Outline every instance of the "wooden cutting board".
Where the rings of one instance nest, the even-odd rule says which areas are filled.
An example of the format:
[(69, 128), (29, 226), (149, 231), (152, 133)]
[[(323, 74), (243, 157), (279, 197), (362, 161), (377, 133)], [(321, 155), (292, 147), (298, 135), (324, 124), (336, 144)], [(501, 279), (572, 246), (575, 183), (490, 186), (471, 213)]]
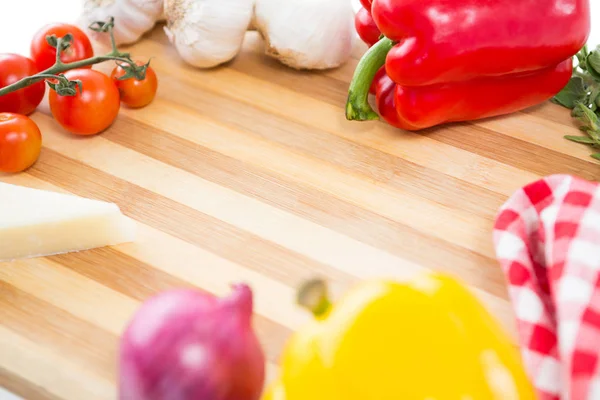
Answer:
[(565, 141), (561, 136), (577, 132), (568, 111), (550, 103), (510, 116), (473, 123), (455, 124), (418, 133), (401, 132), (380, 122), (359, 123), (345, 121), (344, 106), (349, 79), (365, 46), (357, 44), (354, 58), (341, 69), (325, 72), (296, 72), (262, 55), (262, 42), (250, 33), (242, 54), (228, 66), (208, 71), (196, 70), (183, 64), (158, 26), (147, 38), (129, 49), (134, 56), (151, 61), (160, 78), (159, 95), (152, 105), (140, 110), (123, 109), (114, 125), (100, 136), (79, 139), (62, 131), (44, 106), (32, 116), (44, 134), (44, 148), (38, 163), (24, 174), (0, 177), (0, 181), (64, 192), (114, 202), (139, 223), (139, 238), (135, 243), (65, 255), (0, 264), (0, 385), (27, 399), (115, 399), (118, 335), (142, 301), (160, 290), (193, 285), (220, 296), (228, 293), (230, 282), (247, 281), (255, 292), (256, 328), (268, 358), (269, 380), (273, 377), (284, 341), (309, 318), (293, 304), (294, 288), (305, 279), (316, 275), (328, 278), (337, 294), (358, 280), (376, 276), (401, 277), (425, 268), (454, 274), (471, 286), (511, 335), (515, 335), (513, 317), (492, 245), (492, 224), (499, 207), (519, 187), (548, 174), (567, 173), (590, 179), (600, 178), (600, 165), (589, 157), (589, 148)]

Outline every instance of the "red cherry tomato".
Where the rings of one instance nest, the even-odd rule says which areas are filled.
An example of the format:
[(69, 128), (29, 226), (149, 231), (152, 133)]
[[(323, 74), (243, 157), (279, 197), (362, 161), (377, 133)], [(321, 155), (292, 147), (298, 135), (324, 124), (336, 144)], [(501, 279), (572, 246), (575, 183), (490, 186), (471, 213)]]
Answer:
[(0, 171), (7, 173), (15, 173), (23, 171), (33, 165), (38, 158), (41, 151), (42, 138), (41, 133), (36, 123), (28, 117), (23, 115), (11, 113), (0, 113)]
[(90, 39), (81, 29), (74, 25), (61, 23), (56, 23), (43, 26), (34, 36), (32, 40), (30, 49), (32, 58), (41, 72), (53, 66), (56, 60), (56, 49), (48, 44), (46, 40), (46, 36), (54, 34), (57, 38), (64, 37), (67, 33), (71, 33), (73, 37), (73, 41), (69, 47), (61, 52), (61, 60), (64, 64), (89, 58), (94, 55), (93, 48)]
[[(27, 115), (31, 114), (42, 101), (45, 93), (45, 84), (43, 80), (39, 82), (29, 86), (7, 94), (0, 97), (0, 112), (9, 112)], [(15, 54), (0, 54), (0, 87), (5, 87), (31, 75), (35, 75), (38, 71), (33, 61), (26, 57)]]
[(372, 0), (360, 0), (361, 3), (364, 8), (370, 12), (371, 10), (372, 4)]
[[(157, 77), (153, 69), (149, 66), (146, 70), (146, 74), (145, 79), (141, 80), (130, 78), (123, 80), (118, 80), (117, 78), (124, 76), (126, 72), (121, 66), (116, 66), (111, 73), (111, 78), (120, 92), (120, 97), (122, 102), (129, 107), (136, 108), (143, 107), (151, 103), (154, 98), (157, 91), (158, 83)], [(144, 63), (136, 60), (136, 65), (143, 65)]]
[(108, 76), (96, 70), (88, 69), (76, 69), (65, 72), (65, 77), (71, 80), (80, 80), (82, 84), (82, 92), (78, 92), (73, 96), (60, 96), (54, 90), (50, 90), (49, 101), (51, 112), (54, 117), (62, 127), (73, 134), (82, 135), (93, 135), (99, 133), (109, 127), (117, 117), (120, 107), (119, 91)]
[(381, 33), (370, 13), (364, 8), (361, 8), (355, 16), (355, 27), (358, 34), (361, 39), (370, 47), (379, 41), (379, 37)]

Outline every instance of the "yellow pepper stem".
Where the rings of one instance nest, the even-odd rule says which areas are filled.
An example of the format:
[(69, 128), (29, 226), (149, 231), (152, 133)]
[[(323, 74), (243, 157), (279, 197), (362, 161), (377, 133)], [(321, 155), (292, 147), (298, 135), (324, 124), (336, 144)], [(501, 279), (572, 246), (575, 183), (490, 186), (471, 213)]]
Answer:
[(297, 303), (311, 312), (317, 318), (324, 316), (331, 308), (332, 304), (329, 299), (327, 285), (323, 280), (317, 279), (313, 279), (304, 283), (297, 292)]

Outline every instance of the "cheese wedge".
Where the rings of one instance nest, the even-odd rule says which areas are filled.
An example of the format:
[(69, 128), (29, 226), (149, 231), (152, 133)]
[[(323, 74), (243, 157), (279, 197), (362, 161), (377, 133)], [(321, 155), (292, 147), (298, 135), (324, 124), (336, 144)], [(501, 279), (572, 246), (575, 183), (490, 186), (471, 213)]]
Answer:
[(134, 241), (136, 230), (135, 221), (123, 215), (116, 204), (54, 192), (18, 186), (0, 182), (0, 261), (9, 261), (17, 259), (52, 255), (120, 244)]

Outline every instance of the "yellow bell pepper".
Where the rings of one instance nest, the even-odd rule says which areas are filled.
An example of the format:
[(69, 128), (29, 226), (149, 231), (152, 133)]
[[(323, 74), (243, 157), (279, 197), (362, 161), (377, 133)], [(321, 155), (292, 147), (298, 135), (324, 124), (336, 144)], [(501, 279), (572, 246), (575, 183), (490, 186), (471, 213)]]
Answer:
[(299, 292), (299, 302), (312, 310), (316, 318), (308, 326), (292, 335), (283, 352), (280, 377), (265, 390), (262, 400), (464, 400), (535, 400), (535, 392), (526, 375), (518, 350), (496, 321), (467, 289), (452, 277), (428, 272), (408, 281), (368, 280), (349, 290), (334, 306), (328, 301), (326, 284), (317, 280), (307, 283)]

